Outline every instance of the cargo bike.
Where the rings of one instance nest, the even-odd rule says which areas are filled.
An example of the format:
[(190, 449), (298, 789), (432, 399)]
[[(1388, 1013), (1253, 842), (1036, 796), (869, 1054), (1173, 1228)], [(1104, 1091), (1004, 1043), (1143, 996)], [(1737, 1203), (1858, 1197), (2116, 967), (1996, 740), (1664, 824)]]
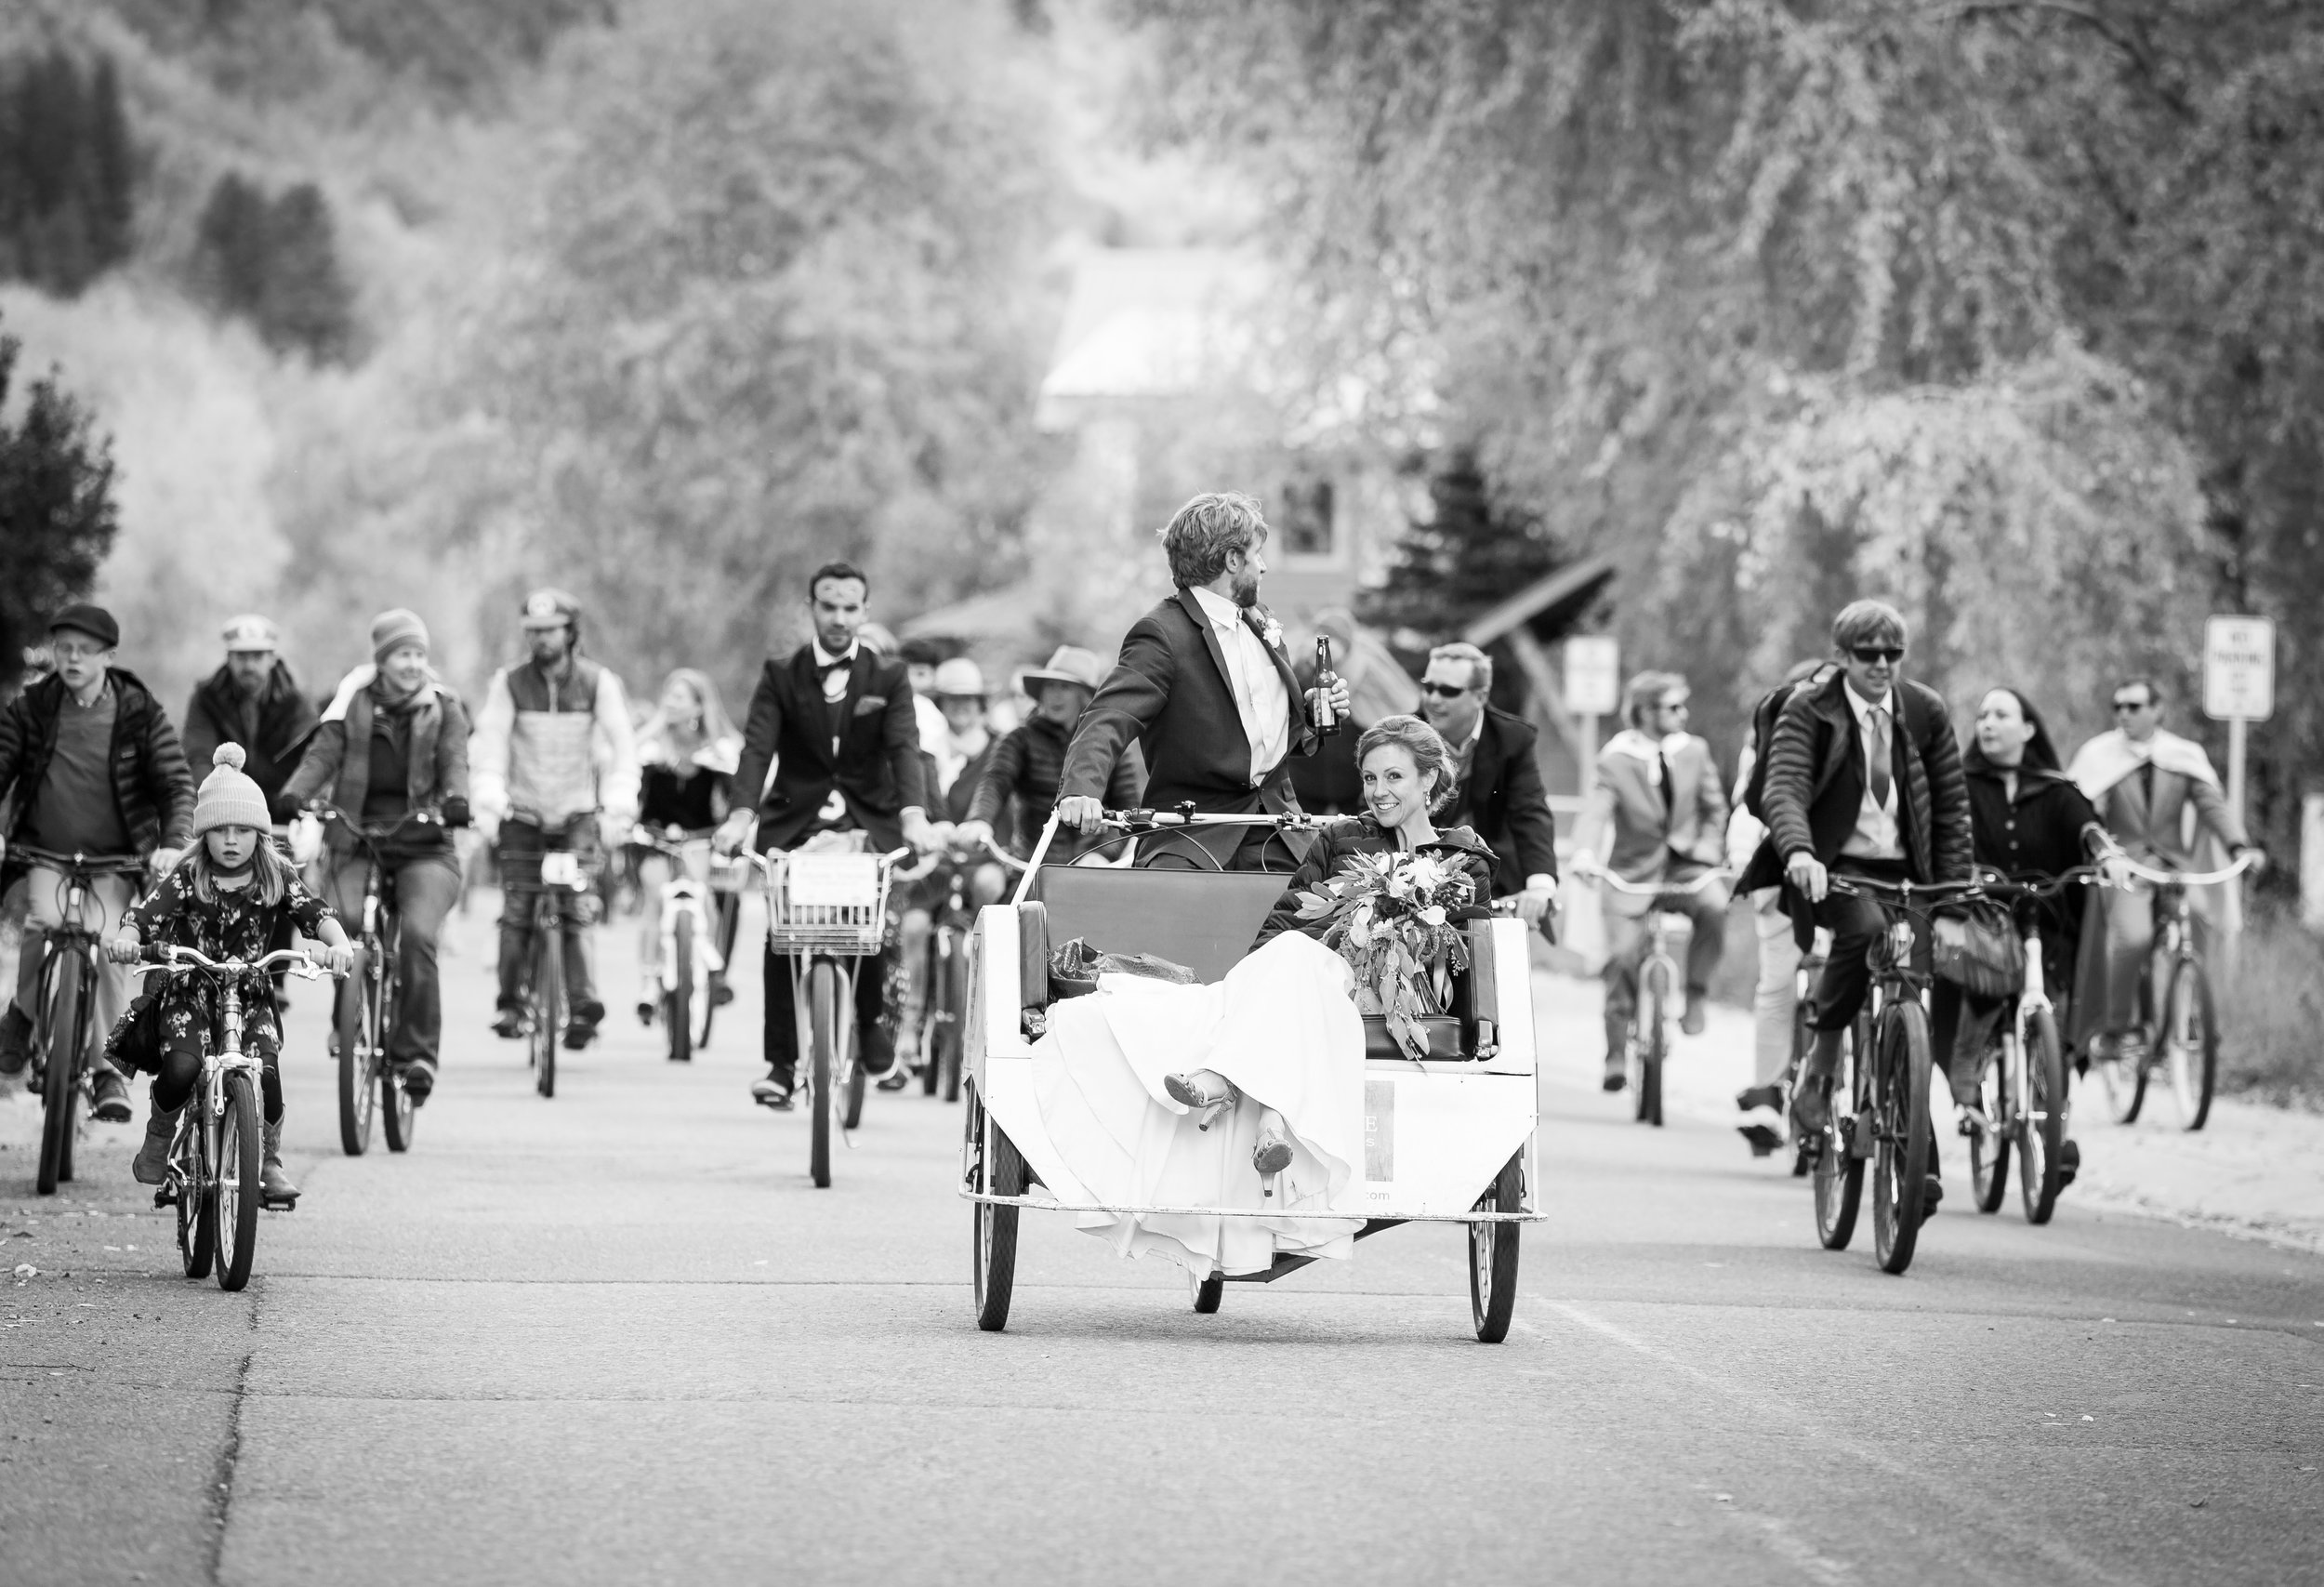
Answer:
[[(1541, 1220), (1536, 1099), (1537, 1060), (1526, 925), (1509, 915), (1467, 924), (1470, 970), (1456, 974), (1449, 1009), (1424, 1021), (1428, 1057), (1407, 1058), (1377, 1017), (1365, 1019), (1365, 1142), (1360, 1208), (1301, 1213), (1252, 1206), (1128, 1206), (1061, 1198), (1041, 1181), (1040, 1164), (1058, 1161), (1033, 1090), (1032, 1047), (1046, 1026), (1050, 948), (1077, 937), (1110, 953), (1147, 953), (1189, 968), (1199, 982), (1218, 981), (1243, 958), (1289, 879), (1282, 873), (1117, 866), (1089, 853), (1071, 866), (1043, 864), (1058, 825), (1053, 814), (1012, 901), (981, 909), (968, 950), (969, 998), (963, 1046), (966, 1125), (959, 1195), (971, 1203), (974, 1300), (980, 1328), (1003, 1329), (1011, 1307), (1019, 1215), (1023, 1210), (1236, 1218), (1364, 1218), (1356, 1240), (1410, 1223), (1465, 1223), (1475, 1336), (1489, 1344), (1506, 1337), (1515, 1301), (1520, 1224)], [(1138, 841), (1174, 828), (1271, 825), (1282, 830), (1319, 829), (1321, 819), (1296, 815), (1207, 816), (1181, 810), (1107, 812), (1110, 840)], [(1217, 1312), (1225, 1283), (1274, 1282), (1316, 1259), (1281, 1253), (1264, 1273), (1208, 1276), (1192, 1284), (1195, 1311)]]

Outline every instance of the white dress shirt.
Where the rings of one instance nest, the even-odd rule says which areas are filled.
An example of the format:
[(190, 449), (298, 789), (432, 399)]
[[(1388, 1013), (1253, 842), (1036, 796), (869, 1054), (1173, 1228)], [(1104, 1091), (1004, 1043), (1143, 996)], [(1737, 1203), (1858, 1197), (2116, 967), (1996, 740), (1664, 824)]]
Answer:
[[(1842, 691), (1856, 723), (1856, 748), (1862, 774), (1863, 791), (1855, 826), (1841, 851), (1843, 855), (1893, 861), (1903, 857), (1897, 816), (1899, 780), (1894, 774), (1893, 745), (1898, 727), (1894, 708), (1895, 697), (1893, 689), (1876, 702), (1866, 701), (1843, 682)], [(1891, 771), (1887, 799), (1883, 803), (1874, 800), (1870, 759), (1873, 735), (1872, 713), (1877, 708), (1887, 713), (1886, 730), (1891, 745)]]
[(1228, 667), (1229, 680), (1250, 750), (1249, 784), (1257, 787), (1283, 760), (1288, 749), (1290, 698), (1268, 648), (1246, 618), (1245, 609), (1208, 589), (1196, 588), (1191, 591), (1211, 624)]

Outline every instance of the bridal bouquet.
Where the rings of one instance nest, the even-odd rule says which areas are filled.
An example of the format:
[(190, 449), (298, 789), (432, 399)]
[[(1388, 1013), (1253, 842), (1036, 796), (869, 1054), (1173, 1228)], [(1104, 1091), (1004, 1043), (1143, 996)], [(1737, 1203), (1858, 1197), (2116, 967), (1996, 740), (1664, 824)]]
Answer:
[(1469, 965), (1462, 934), (1450, 919), (1450, 911), (1472, 903), (1472, 882), (1459, 867), (1433, 856), (1402, 853), (1355, 854), (1340, 871), (1315, 890), (1300, 893), (1299, 920), (1327, 922), (1321, 940), (1346, 959), (1355, 974), (1359, 1009), (1381, 1014), (1401, 1047), (1415, 1058), (1424, 1054), (1427, 1046), (1416, 1025), (1420, 1016), (1445, 1012), (1438, 977)]

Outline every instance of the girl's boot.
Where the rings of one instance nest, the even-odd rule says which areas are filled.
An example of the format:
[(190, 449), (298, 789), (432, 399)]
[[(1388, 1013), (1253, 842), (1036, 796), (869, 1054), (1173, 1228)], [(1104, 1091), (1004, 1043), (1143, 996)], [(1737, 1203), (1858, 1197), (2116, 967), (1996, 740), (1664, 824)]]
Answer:
[(154, 1104), (151, 1108), (144, 1142), (132, 1162), (133, 1176), (138, 1183), (150, 1185), (160, 1185), (166, 1178), (169, 1148), (182, 1107), (165, 1109)]
[(295, 1203), (300, 1193), (299, 1187), (287, 1177), (280, 1157), (280, 1120), (265, 1124), (263, 1131), (264, 1153), (260, 1181), (261, 1197), (264, 1202)]

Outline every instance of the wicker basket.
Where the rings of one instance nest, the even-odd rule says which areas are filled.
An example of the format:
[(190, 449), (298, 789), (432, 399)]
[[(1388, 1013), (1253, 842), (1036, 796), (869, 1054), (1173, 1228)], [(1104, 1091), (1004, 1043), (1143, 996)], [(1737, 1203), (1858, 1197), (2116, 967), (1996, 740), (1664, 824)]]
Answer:
[(768, 872), (767, 892), (770, 947), (780, 955), (824, 954), (841, 957), (867, 957), (882, 951), (887, 932), (887, 903), (891, 870), (877, 854), (845, 853), (796, 853), (786, 855)]

